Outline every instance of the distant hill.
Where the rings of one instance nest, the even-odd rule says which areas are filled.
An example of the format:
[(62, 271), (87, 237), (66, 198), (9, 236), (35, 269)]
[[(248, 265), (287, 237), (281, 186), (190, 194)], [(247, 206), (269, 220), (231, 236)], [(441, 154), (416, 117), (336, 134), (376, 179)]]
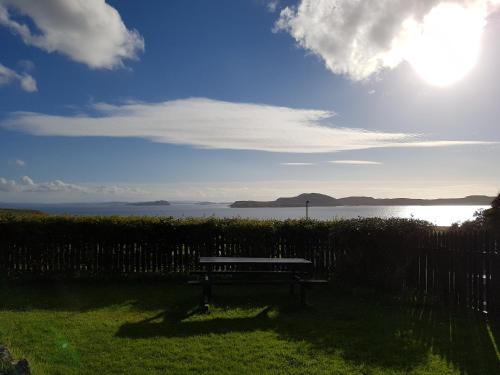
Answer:
[(379, 199), (371, 197), (353, 196), (342, 198), (334, 198), (327, 195), (316, 193), (304, 193), (294, 197), (279, 198), (274, 201), (236, 201), (229, 206), (235, 208), (270, 207), (301, 207), (305, 206), (305, 202), (309, 200), (309, 206), (321, 206), (325, 207), (338, 206), (393, 206), (418, 205), (422, 206), (443, 205), (490, 205), (494, 198), (482, 195), (473, 195), (462, 198), (419, 199), (403, 198), (395, 198)]
[(45, 215), (45, 213), (41, 211), (37, 210), (21, 209), (1, 208), (0, 209), (0, 216), (5, 215), (23, 216), (30, 215)]
[(159, 200), (155, 201), (139, 202), (136, 202), (128, 203), (128, 205), (135, 206), (169, 206), (170, 204), (168, 201), (164, 200)]

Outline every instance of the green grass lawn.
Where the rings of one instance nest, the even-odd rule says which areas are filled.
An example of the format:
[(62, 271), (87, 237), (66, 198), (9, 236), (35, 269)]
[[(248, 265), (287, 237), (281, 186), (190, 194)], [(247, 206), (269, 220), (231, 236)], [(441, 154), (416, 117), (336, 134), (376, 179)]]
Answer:
[(498, 346), (500, 335), (483, 323), (465, 314), (452, 314), (359, 291), (348, 291), (331, 288), (318, 288), (310, 294), (314, 308), (300, 309), (284, 288), (255, 288), (223, 287), (215, 289), (214, 306), (209, 315), (195, 312), (200, 290), (180, 283), (155, 282), (141, 283), (128, 282), (119, 284), (44, 284), (17, 286), (0, 285), (0, 343), (9, 346), (15, 358), (25, 357), (29, 360), (34, 374), (302, 374), (450, 374), (492, 375), (500, 374)]

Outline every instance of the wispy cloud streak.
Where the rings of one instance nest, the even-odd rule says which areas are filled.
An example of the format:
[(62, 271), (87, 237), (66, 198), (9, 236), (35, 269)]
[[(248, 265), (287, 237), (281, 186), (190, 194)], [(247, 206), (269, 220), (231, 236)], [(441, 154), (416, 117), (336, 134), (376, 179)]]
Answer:
[(308, 166), (315, 165), (315, 163), (305, 162), (286, 162), (284, 163), (280, 163), (280, 165), (289, 166)]
[(375, 161), (359, 160), (331, 160), (333, 161), (329, 161), (329, 163), (336, 164), (355, 165), (380, 165), (383, 163)]
[(382, 132), (356, 128), (335, 127), (332, 123), (333, 111), (302, 109), (247, 103), (236, 103), (212, 100), (203, 98), (191, 98), (157, 103), (129, 103), (121, 105), (102, 103), (94, 105), (92, 113), (65, 116), (28, 112), (20, 112), (14, 113), (0, 124), (4, 128), (38, 136), (87, 137), (129, 137), (146, 139), (156, 142), (192, 146), (197, 148), (216, 149), (250, 150), (289, 153), (321, 153), (387, 147), (437, 147), (489, 143), (493, 142), (472, 141), (424, 140), (417, 134)]

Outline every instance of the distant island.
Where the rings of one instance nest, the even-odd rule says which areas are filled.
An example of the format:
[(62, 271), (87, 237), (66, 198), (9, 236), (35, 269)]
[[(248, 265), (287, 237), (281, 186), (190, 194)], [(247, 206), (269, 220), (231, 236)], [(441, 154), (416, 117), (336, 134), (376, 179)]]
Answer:
[(420, 206), (449, 205), (490, 205), (494, 198), (482, 195), (473, 195), (462, 198), (419, 199), (405, 198), (395, 198), (379, 199), (371, 197), (353, 196), (342, 198), (335, 198), (327, 195), (316, 193), (304, 193), (294, 197), (285, 197), (279, 198), (273, 201), (236, 201), (229, 206), (235, 208), (277, 207), (301, 207), (305, 206), (305, 202), (309, 200), (309, 206), (331, 207), (336, 206), (411, 206), (415, 205)]
[(128, 203), (128, 205), (135, 206), (169, 206), (170, 204), (168, 201), (164, 200), (159, 200), (155, 201), (139, 202), (136, 202)]

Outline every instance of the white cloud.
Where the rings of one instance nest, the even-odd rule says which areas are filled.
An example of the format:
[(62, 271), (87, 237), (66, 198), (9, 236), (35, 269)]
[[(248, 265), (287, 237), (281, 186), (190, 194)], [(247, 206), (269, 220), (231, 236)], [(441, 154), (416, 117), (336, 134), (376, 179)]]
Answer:
[[(363, 80), (385, 68), (394, 68), (403, 61), (414, 60), (409, 49), (422, 34), (424, 17), (435, 7), (450, 2), (441, 0), (384, 0), (376, 1), (354, 0), (301, 0), (298, 7), (287, 7), (281, 11), (280, 17), (275, 26), (275, 30), (285, 30), (304, 48), (321, 57), (330, 71), (339, 74), (345, 74), (355, 80)], [(473, 12), (481, 31), (487, 17), (496, 7), (498, 0), (456, 0), (452, 2), (462, 6), (468, 11)]]
[(442, 141), (420, 140), (420, 136), (414, 134), (371, 131), (363, 129), (334, 127), (329, 120), (334, 116), (333, 112), (321, 110), (297, 109), (257, 104), (224, 102), (200, 98), (192, 98), (158, 103), (129, 103), (121, 105), (114, 105), (103, 103), (95, 105), (92, 115), (61, 116), (27, 112), (14, 113), (0, 124), (5, 129), (15, 130), (38, 136), (95, 137), (130, 137), (147, 139), (155, 142), (185, 145), (209, 149), (255, 150), (273, 152), (302, 153), (319, 153), (387, 147), (438, 147), (471, 144), (483, 144), (496, 142), (463, 141)]
[(149, 191), (139, 187), (134, 187), (115, 185), (101, 185), (97, 186), (93, 186), (89, 188), (91, 192), (116, 195), (129, 194), (148, 195)]
[(274, 13), (278, 8), (280, 1), (281, 0), (268, 0), (267, 7), (270, 12)]
[(362, 160), (333, 160), (328, 163), (337, 164), (357, 165), (379, 165), (383, 164), (381, 162)]
[(315, 163), (303, 162), (287, 162), (283, 163), (280, 163), (280, 165), (289, 166), (308, 166), (315, 165)]
[(28, 92), (34, 92), (38, 90), (37, 88), (37, 84), (34, 78), (27, 74), (25, 74), (21, 76), (20, 82), (22, 89)]
[(23, 176), (19, 181), (11, 180), (7, 180), (6, 178), (0, 177), (0, 192), (21, 193), (67, 193), (90, 194), (121, 195), (119, 194), (147, 194), (148, 192), (141, 188), (116, 185), (82, 185), (67, 183), (60, 180), (56, 180), (44, 182), (36, 182), (28, 176)]
[[(14, 33), (20, 36), (25, 43), (42, 49), (48, 52), (59, 52), (69, 57), (73, 60), (87, 65), (92, 68), (114, 68), (123, 64), (123, 60), (137, 58), (137, 53), (144, 49), (144, 40), (136, 30), (129, 30), (124, 24), (117, 10), (109, 5), (103, 0), (2, 0), (0, 4), (0, 24), (8, 28)], [(36, 32), (27, 24), (16, 18), (16, 14), (29, 17), (36, 27)]]
[(8, 180), (2, 177), (0, 177), (0, 192), (12, 192), (17, 190), (17, 186), (16, 182), (12, 180)]
[(35, 184), (33, 180), (28, 176), (23, 176), (21, 179), (22, 184), (31, 186), (35, 186)]
[(26, 166), (26, 162), (23, 160), (19, 159), (15, 159), (13, 162), (13, 164), (17, 166), (22, 167)]
[(23, 90), (27, 92), (33, 92), (37, 91), (37, 85), (35, 79), (30, 75), (26, 73), (19, 73), (5, 66), (0, 63), (0, 86), (9, 84), (14, 83), (18, 83)]
[(86, 188), (78, 185), (66, 183), (60, 180), (56, 180), (47, 182), (39, 182), (35, 183), (29, 176), (25, 176), (21, 178), (20, 183), (17, 183), (16, 186), (18, 192), (76, 192), (81, 193), (86, 192)]

